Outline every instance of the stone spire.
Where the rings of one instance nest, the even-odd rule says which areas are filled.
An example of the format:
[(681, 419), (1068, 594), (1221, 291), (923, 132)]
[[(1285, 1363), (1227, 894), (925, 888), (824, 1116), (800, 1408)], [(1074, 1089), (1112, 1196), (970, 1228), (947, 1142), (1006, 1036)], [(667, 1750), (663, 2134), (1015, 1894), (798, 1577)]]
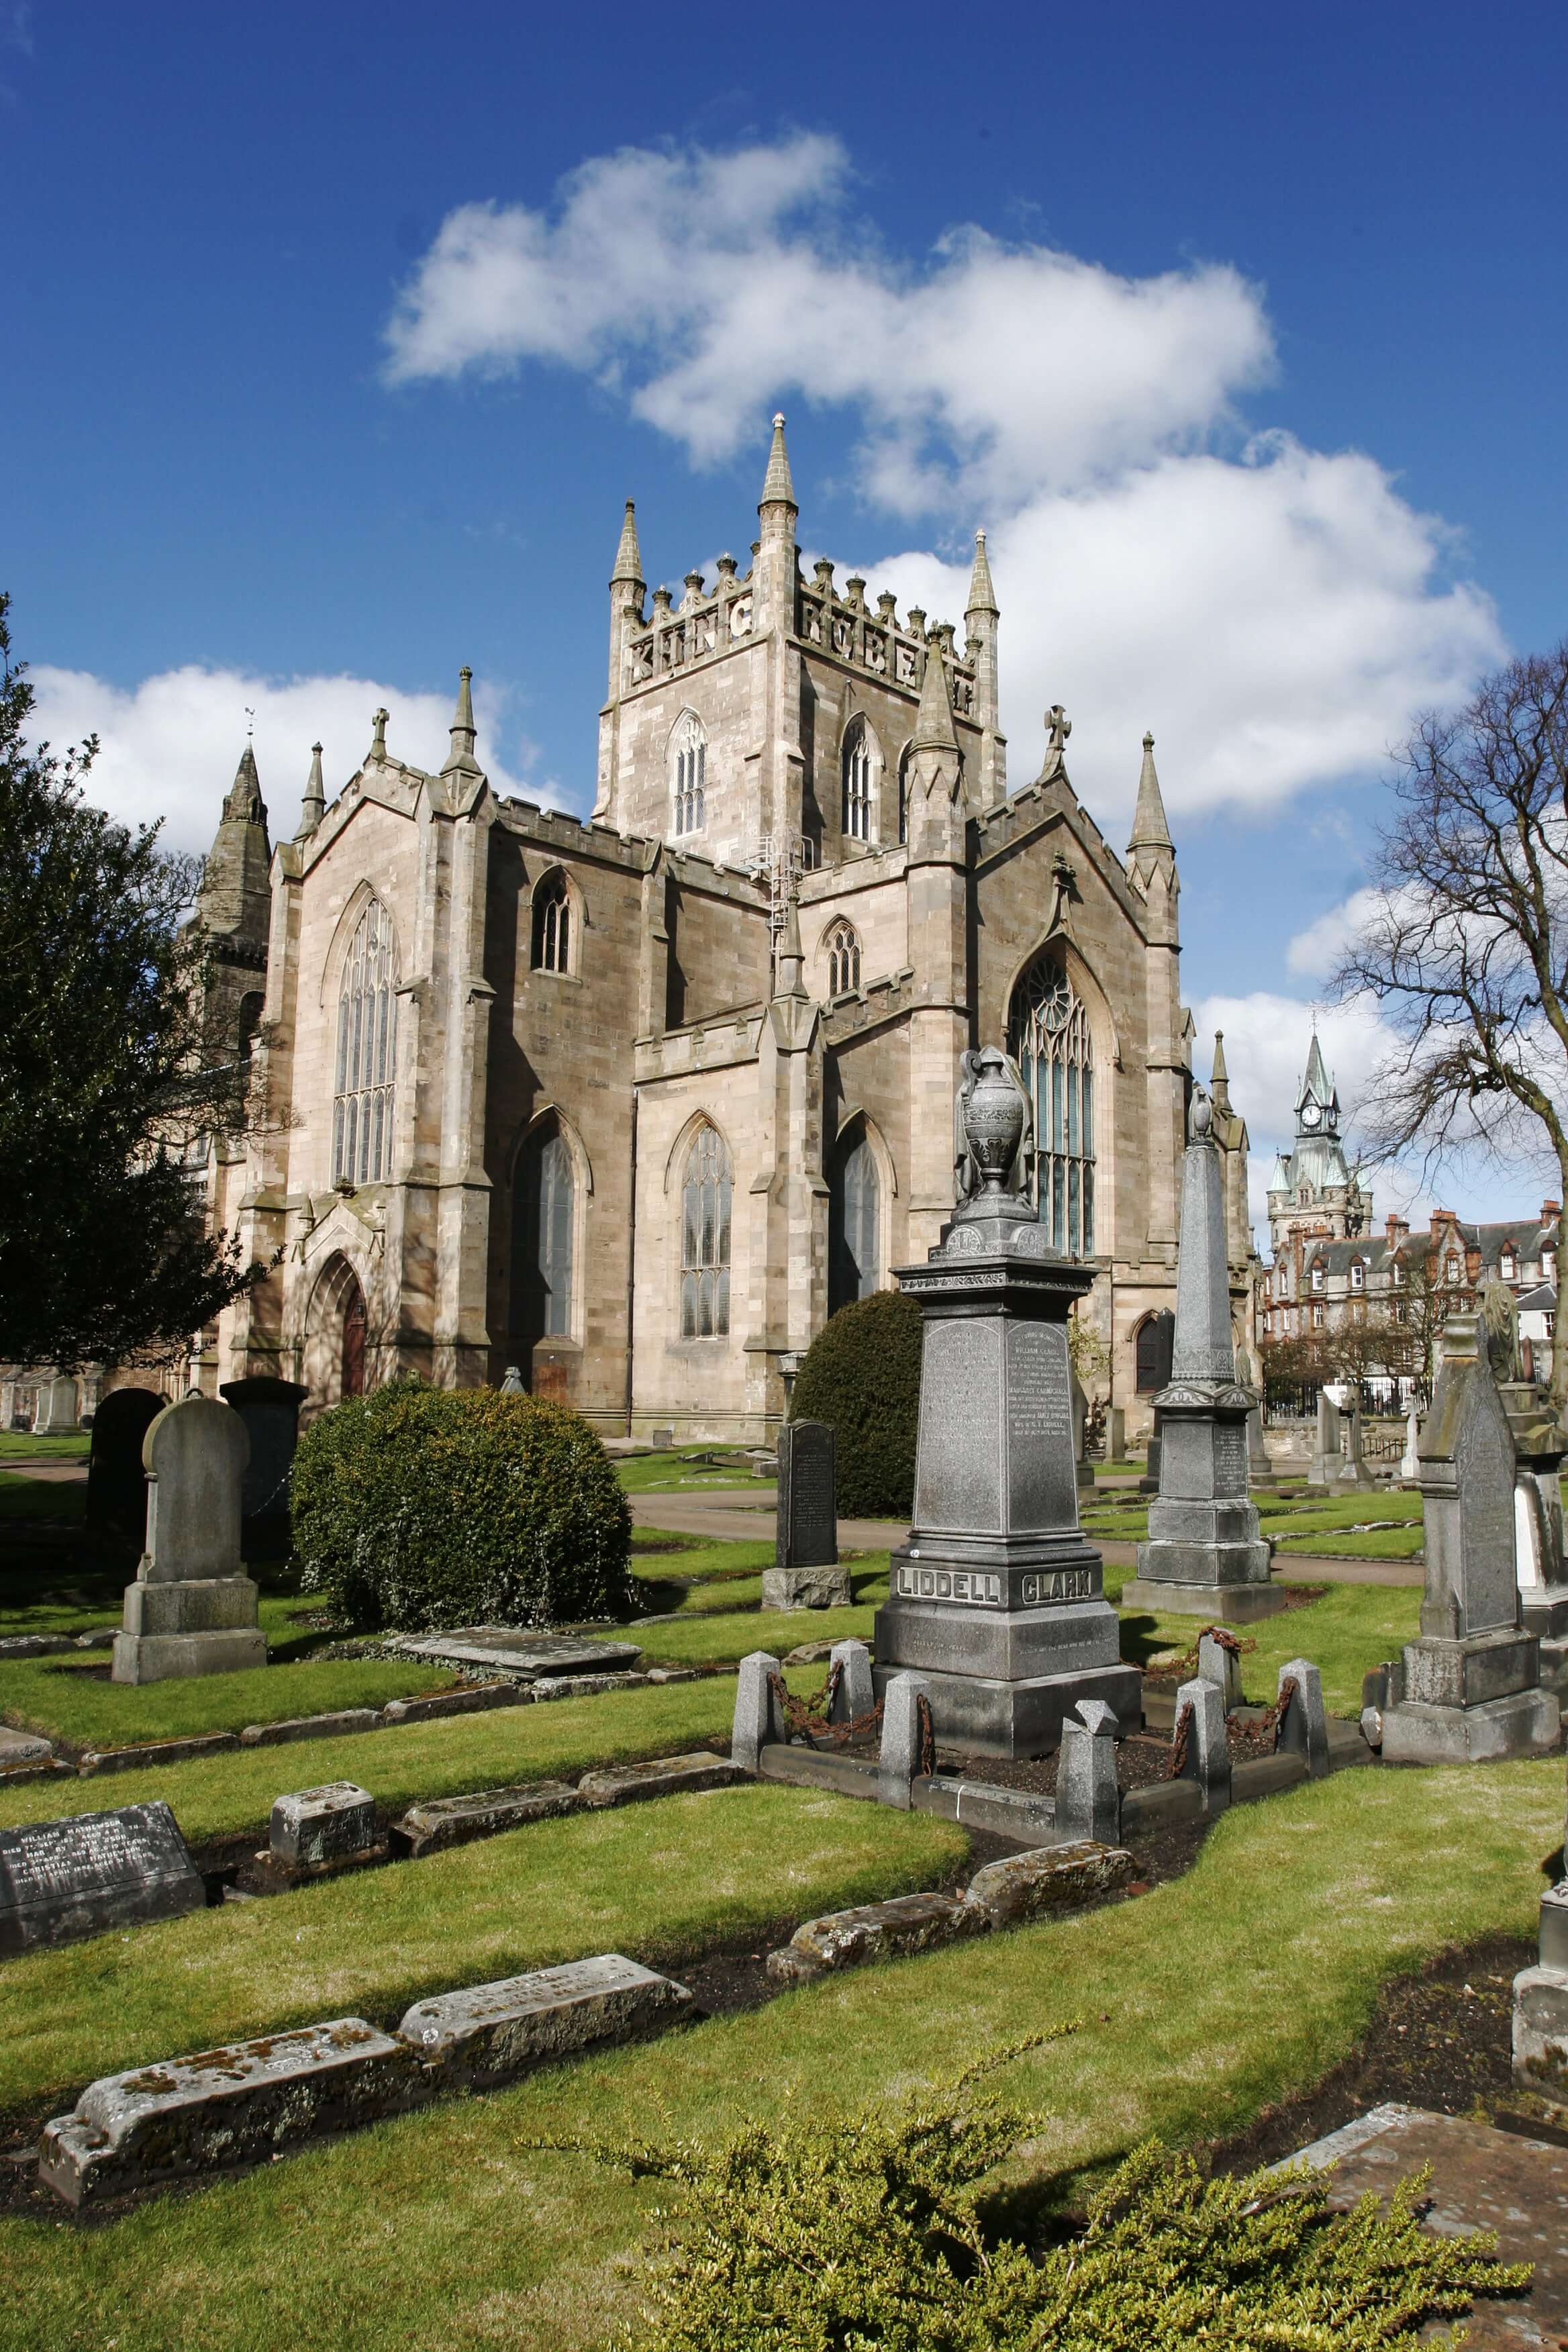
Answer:
[(933, 643), (928, 647), (921, 699), (910, 750), (931, 749), (957, 751), (957, 741), (946, 672), (939, 644)]
[(1228, 1091), (1228, 1075), (1223, 1043), (1223, 1032), (1217, 1030), (1215, 1034), (1215, 1048), (1211, 1084), (1211, 1096), (1215, 1109), (1227, 1114), (1232, 1110)]
[(623, 584), (642, 588), (645, 584), (641, 568), (640, 553), (636, 528), (634, 501), (626, 499), (615, 566), (609, 584), (612, 588)]
[(789, 509), (792, 519), (798, 514), (784, 436), (785, 416), (781, 411), (773, 416), (772, 445), (758, 513), (765, 518), (768, 508), (784, 506)]
[(1130, 856), (1139, 850), (1174, 851), (1163, 807), (1153, 756), (1154, 739), (1150, 731), (1145, 733), (1142, 748), (1142, 761), (1131, 832), (1128, 845)]
[(224, 817), (243, 822), (265, 822), (265, 813), (252, 742), (247, 740), (238, 762), (234, 783), (225, 800)]
[(476, 734), (471, 697), (471, 669), (466, 666), (459, 671), (459, 687), (454, 716), (450, 730), (451, 750), (441, 773), (476, 775), (482, 773), (475, 756)]
[(975, 531), (975, 551), (972, 578), (965, 613), (966, 620), (977, 614), (987, 614), (994, 617), (998, 612), (986, 551), (986, 534), (983, 528)]
[(267, 817), (252, 744), (245, 743), (233, 784), (225, 797), (220, 822), (205, 864), (195, 915), (206, 933), (243, 939), (265, 949), (270, 919), (270, 846)]
[(318, 740), (312, 747), (312, 759), (306, 788), (302, 798), (300, 827), (296, 838), (302, 840), (313, 835), (321, 824), (325, 809), (324, 784), (321, 761), (323, 745)]

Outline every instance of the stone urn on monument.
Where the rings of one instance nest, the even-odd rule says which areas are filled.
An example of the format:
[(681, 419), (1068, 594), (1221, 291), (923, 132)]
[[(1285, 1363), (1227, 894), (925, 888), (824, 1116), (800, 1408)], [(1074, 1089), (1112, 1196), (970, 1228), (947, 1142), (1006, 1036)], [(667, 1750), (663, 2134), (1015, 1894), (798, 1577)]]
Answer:
[(1016, 1070), (996, 1047), (963, 1055), (953, 1135), (957, 1203), (952, 1223), (924, 1265), (897, 1269), (900, 1285), (920, 1301), (924, 1325), (913, 1524), (907, 1542), (892, 1552), (889, 1601), (876, 1614), (874, 1679), (879, 1695), (892, 1675), (913, 1670), (925, 1677), (937, 1738), (951, 1747), (1009, 1759), (1037, 1757), (1058, 1744), (1063, 1718), (1084, 1698), (1104, 1700), (1128, 1732), (1141, 1723), (1141, 1675), (1120, 1659), (1117, 1618), (1103, 1595), (1101, 1559), (1079, 1531), (1067, 1320), (1073, 1305), (1092, 1287), (1094, 1270), (1054, 1253), (1028, 1193), (1034, 1156), (1031, 1108)]
[(1258, 1395), (1237, 1378), (1229, 1291), (1224, 1177), (1208, 1096), (1194, 1088), (1184, 1169), (1171, 1381), (1153, 1400), (1162, 1432), (1159, 1493), (1149, 1507), (1149, 1539), (1138, 1546), (1138, 1576), (1123, 1588), (1122, 1603), (1245, 1624), (1284, 1608), (1285, 1597), (1271, 1582), (1269, 1546), (1260, 1537), (1258, 1510), (1248, 1497), (1248, 1423)]

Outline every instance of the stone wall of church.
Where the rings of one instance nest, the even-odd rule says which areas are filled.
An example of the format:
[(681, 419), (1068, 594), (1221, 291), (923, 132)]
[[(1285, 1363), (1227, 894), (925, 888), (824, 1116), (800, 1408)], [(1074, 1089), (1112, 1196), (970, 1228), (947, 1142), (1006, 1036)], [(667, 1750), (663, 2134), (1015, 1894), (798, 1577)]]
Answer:
[(626, 696), (606, 714), (605, 724), (614, 733), (617, 783), (614, 819), (620, 832), (661, 841), (673, 837), (670, 740), (677, 722), (689, 710), (695, 712), (706, 731), (705, 824), (688, 839), (705, 856), (737, 862), (760, 834), (746, 758), (767, 731), (767, 642), (748, 636), (725, 653), (717, 653)]
[(739, 887), (694, 860), (673, 858), (666, 900), (668, 962), (666, 1023), (671, 1029), (703, 1023), (716, 1014), (765, 1001), (771, 986), (771, 940), (765, 912), (755, 890), (746, 885), (742, 903)]
[[(828, 866), (858, 854), (861, 845), (846, 841), (843, 825), (843, 774), (845, 734), (854, 720), (862, 717), (872, 732), (879, 779), (875, 797), (872, 847), (898, 847), (898, 780), (900, 759), (913, 733), (919, 705), (919, 695), (892, 688), (811, 648), (801, 651), (801, 732), (807, 810), (805, 830), (818, 846), (818, 863)], [(981, 734), (968, 719), (958, 718), (954, 726), (967, 774), (978, 788)]]
[(826, 938), (840, 917), (853, 924), (861, 950), (861, 986), (905, 970), (910, 961), (909, 906), (906, 881), (907, 852), (897, 845), (876, 856), (851, 860), (825, 873), (808, 877), (803, 887), (800, 917), (806, 983), (812, 993), (826, 1003), (830, 987)]

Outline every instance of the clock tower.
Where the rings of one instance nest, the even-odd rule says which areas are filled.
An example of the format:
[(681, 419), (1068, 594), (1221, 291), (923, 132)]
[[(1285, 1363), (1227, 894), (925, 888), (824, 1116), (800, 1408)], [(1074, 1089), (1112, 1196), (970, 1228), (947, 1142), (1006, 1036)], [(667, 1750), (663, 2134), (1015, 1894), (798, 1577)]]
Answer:
[(1373, 1210), (1372, 1193), (1347, 1162), (1341, 1137), (1342, 1109), (1335, 1082), (1326, 1065), (1314, 1025), (1306, 1068), (1295, 1101), (1295, 1140), (1293, 1152), (1277, 1157), (1267, 1192), (1271, 1240), (1276, 1255), (1296, 1236), (1343, 1240), (1369, 1232)]

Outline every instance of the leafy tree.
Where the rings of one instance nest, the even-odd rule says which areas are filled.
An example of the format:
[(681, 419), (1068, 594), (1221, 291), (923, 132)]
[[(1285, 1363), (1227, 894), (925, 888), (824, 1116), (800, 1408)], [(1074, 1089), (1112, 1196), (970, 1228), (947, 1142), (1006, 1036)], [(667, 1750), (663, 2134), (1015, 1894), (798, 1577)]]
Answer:
[(95, 738), (61, 756), (24, 740), (34, 691), (11, 656), (7, 597), (0, 593), (0, 1360), (64, 1368), (178, 1350), (255, 1276), (227, 1236), (206, 1234), (202, 1195), (183, 1165), (186, 1146), (206, 1129), (244, 1119), (235, 1073), (210, 1064), (199, 1039), (202, 943), (184, 923), (201, 868), (158, 847), (158, 826), (128, 829), (83, 802), (81, 785), (98, 749)]
[[(1369, 1087), (1368, 1138), (1383, 1158), (1423, 1146), (1432, 1165), (1454, 1150), (1479, 1144), (1501, 1158), (1549, 1152), (1557, 1168), (1560, 1198), (1568, 1197), (1568, 639), (1550, 653), (1516, 660), (1486, 680), (1464, 709), (1426, 715), (1397, 756), (1396, 816), (1382, 834), (1364, 918), (1334, 977), (1340, 997), (1376, 1004), (1399, 1042)], [(1554, 1349), (1553, 1396), (1568, 1402), (1568, 1347)]]

